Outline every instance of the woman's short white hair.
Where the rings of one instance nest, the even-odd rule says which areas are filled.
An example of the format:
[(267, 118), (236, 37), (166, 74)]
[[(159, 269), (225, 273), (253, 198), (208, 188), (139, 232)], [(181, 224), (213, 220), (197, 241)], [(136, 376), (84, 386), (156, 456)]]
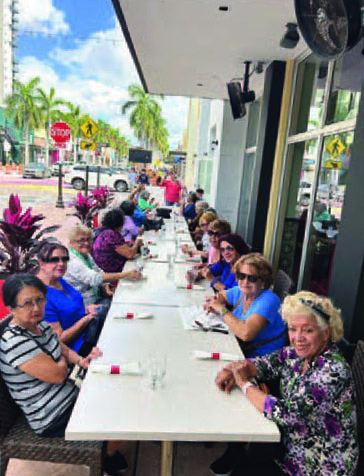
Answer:
[[(281, 314), (284, 320), (288, 325), (292, 316), (297, 315), (303, 315), (314, 318), (318, 326), (324, 331), (329, 325), (330, 335), (330, 339), (333, 343), (339, 341), (343, 335), (343, 322), (341, 316), (341, 311), (335, 307), (329, 298), (323, 296), (319, 296), (314, 293), (306, 291), (302, 291), (286, 297), (281, 308)], [(328, 322), (321, 314), (327, 315), (329, 317)]]
[(195, 205), (196, 211), (198, 213), (209, 208), (209, 204), (205, 201), (200, 200), (198, 201), (197, 201)]
[(82, 235), (92, 236), (92, 230), (86, 226), (82, 224), (75, 224), (71, 229), (69, 235), (69, 241), (74, 241), (81, 235)]

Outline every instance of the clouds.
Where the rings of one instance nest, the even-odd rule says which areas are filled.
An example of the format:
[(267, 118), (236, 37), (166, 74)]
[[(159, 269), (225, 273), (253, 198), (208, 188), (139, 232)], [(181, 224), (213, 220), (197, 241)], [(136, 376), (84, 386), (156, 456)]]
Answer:
[(60, 33), (64, 34), (70, 31), (69, 25), (65, 22), (65, 16), (64, 12), (54, 7), (52, 0), (19, 0), (19, 23), (21, 28), (26, 30), (37, 31), (47, 34), (53, 34)]
[[(57, 47), (50, 51), (40, 59), (33, 56), (28, 56), (22, 59), (19, 65), (20, 79), (24, 81), (36, 76), (40, 76), (42, 81), (42, 87), (48, 91), (51, 86), (55, 87), (58, 96), (81, 106), (82, 112), (88, 113), (96, 119), (102, 119), (119, 128), (121, 133), (131, 139), (133, 135), (129, 125), (128, 116), (121, 115), (121, 107), (129, 98), (127, 89), (129, 84), (135, 83), (140, 84), (135, 68), (125, 41), (119, 26), (94, 33), (86, 41), (76, 41), (73, 47), (69, 48)], [(182, 133), (186, 127), (188, 104), (188, 99), (167, 97), (161, 103), (163, 115), (166, 119), (170, 137), (170, 147), (175, 148), (182, 140)]]

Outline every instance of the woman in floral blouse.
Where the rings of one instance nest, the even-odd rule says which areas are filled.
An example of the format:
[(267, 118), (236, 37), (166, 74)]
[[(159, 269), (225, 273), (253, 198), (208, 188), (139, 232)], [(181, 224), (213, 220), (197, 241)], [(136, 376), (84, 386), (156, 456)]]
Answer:
[[(263, 413), (265, 417), (276, 423), (280, 429), (285, 453), (283, 459), (251, 465), (247, 461), (231, 470), (228, 474), (249, 476), (249, 475), (334, 476), (354, 476), (358, 454), (356, 438), (356, 414), (351, 371), (349, 366), (335, 344), (343, 336), (343, 327), (339, 310), (334, 307), (329, 299), (304, 291), (285, 299), (281, 310), (283, 318), (287, 322), (291, 346), (270, 354), (241, 362), (230, 364), (219, 373), (216, 381), (219, 388), (228, 393), (234, 385), (238, 386), (257, 409)], [(255, 378), (258, 382), (280, 377), (281, 398), (277, 398), (262, 392), (251, 379)]]

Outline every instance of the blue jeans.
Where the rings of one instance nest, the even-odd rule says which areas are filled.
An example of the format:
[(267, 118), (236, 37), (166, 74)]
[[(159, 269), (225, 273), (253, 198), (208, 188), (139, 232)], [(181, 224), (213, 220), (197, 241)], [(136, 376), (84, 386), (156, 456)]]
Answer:
[(168, 206), (172, 206), (176, 204), (179, 205), (179, 202), (176, 202), (165, 200), (165, 205)]

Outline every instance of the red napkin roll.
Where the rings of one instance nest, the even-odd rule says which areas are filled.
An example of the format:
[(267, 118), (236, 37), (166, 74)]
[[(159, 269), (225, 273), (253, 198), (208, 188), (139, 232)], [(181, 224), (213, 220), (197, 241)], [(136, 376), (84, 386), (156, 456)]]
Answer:
[(220, 353), (218, 352), (213, 353), (211, 354), (211, 358), (215, 360), (219, 360), (220, 358)]
[(120, 374), (120, 366), (116, 365), (111, 365), (110, 370), (110, 374)]
[(192, 284), (188, 284), (187, 287), (187, 289), (193, 289), (193, 288)]
[(134, 313), (126, 313), (126, 318), (129, 319), (133, 319), (134, 317)]

